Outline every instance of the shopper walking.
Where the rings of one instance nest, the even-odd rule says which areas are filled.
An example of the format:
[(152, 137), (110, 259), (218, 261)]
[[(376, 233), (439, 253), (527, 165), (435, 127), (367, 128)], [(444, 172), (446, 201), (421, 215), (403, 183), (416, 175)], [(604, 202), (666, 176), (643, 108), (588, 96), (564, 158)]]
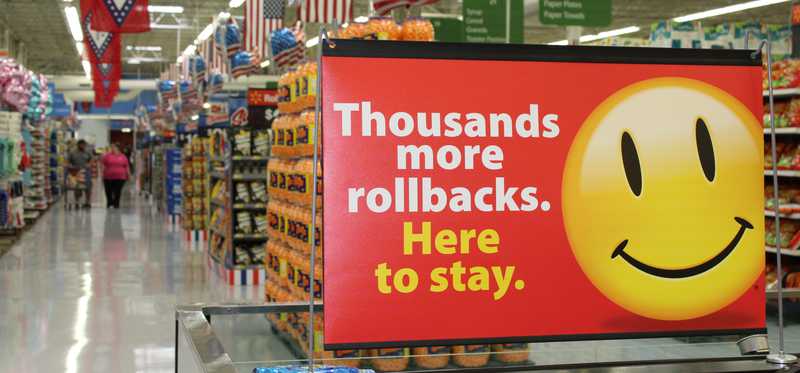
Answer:
[(130, 169), (127, 157), (120, 150), (116, 144), (112, 144), (109, 151), (102, 157), (103, 177), (107, 203), (107, 208), (120, 208), (120, 199), (123, 187), (130, 174)]
[(74, 175), (77, 174), (81, 174), (77, 177), (84, 177), (85, 190), (84, 194), (85, 200), (83, 204), (84, 209), (90, 207), (91, 195), (91, 172), (90, 167), (93, 156), (92, 151), (88, 149), (87, 142), (82, 139), (77, 142), (77, 147), (70, 152), (67, 160), (70, 173)]

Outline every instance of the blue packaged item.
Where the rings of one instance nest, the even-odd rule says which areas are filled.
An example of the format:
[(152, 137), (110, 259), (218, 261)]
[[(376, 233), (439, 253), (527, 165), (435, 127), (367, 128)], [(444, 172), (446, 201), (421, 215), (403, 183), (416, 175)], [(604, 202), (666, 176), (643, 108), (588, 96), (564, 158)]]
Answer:
[[(255, 368), (252, 373), (310, 373), (310, 370), (308, 366), (293, 365), (291, 366), (263, 367)], [(314, 366), (314, 373), (376, 373), (370, 369), (362, 369), (340, 366)]]

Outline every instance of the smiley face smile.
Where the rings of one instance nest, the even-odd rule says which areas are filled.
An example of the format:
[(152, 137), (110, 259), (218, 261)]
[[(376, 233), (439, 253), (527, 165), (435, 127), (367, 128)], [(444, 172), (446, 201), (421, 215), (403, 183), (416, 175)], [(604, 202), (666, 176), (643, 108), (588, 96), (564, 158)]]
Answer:
[(697, 275), (707, 271), (722, 262), (736, 247), (747, 229), (753, 229), (753, 225), (743, 218), (735, 217), (734, 219), (740, 226), (738, 231), (729, 244), (720, 252), (717, 255), (705, 262), (693, 267), (682, 269), (667, 269), (655, 267), (644, 263), (634, 258), (624, 251), (629, 241), (628, 239), (623, 240), (615, 249), (611, 256), (611, 260), (619, 256), (634, 267), (646, 273), (656, 276), (666, 278), (683, 278)]

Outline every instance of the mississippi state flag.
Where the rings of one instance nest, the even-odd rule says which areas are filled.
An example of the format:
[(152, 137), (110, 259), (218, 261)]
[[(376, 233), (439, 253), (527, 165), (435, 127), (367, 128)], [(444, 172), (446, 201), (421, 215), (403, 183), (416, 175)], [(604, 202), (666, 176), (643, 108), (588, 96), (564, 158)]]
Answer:
[(150, 18), (148, 8), (148, 0), (94, 0), (95, 15), (92, 20), (92, 28), (97, 31), (101, 31), (119, 33), (140, 33), (150, 31)]
[(90, 62), (95, 63), (119, 63), (121, 59), (121, 40), (119, 34), (107, 32), (97, 31), (91, 28), (92, 20), (94, 17), (94, 6), (95, 0), (81, 0), (81, 22), (84, 35), (84, 46)]

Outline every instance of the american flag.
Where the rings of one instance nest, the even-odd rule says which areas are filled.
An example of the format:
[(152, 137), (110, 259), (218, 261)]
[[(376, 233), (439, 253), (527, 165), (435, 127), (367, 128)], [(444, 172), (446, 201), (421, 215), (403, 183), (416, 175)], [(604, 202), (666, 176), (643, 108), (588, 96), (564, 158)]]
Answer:
[(333, 23), (335, 21), (340, 24), (348, 22), (352, 19), (353, 9), (353, 0), (306, 0), (301, 3), (300, 12), (300, 19), (304, 22)]
[[(207, 59), (209, 67), (209, 72), (214, 71), (224, 75), (224, 74), (228, 74), (228, 63), (227, 53), (224, 46), (220, 46), (216, 41), (215, 35), (213, 35), (209, 38), (210, 44), (210, 48), (208, 48), (209, 58)], [(222, 27), (221, 25), (216, 27)]]
[(245, 7), (245, 34), (244, 38), (245, 50), (258, 54), (262, 58), (267, 57), (267, 40), (268, 36), (272, 31), (283, 27), (284, 8), (284, 4), (283, 0), (247, 0)]
[(273, 59), (278, 67), (291, 66), (303, 60), (305, 56), (305, 48), (304, 43), (300, 40), (295, 46), (282, 51), (273, 57)]

